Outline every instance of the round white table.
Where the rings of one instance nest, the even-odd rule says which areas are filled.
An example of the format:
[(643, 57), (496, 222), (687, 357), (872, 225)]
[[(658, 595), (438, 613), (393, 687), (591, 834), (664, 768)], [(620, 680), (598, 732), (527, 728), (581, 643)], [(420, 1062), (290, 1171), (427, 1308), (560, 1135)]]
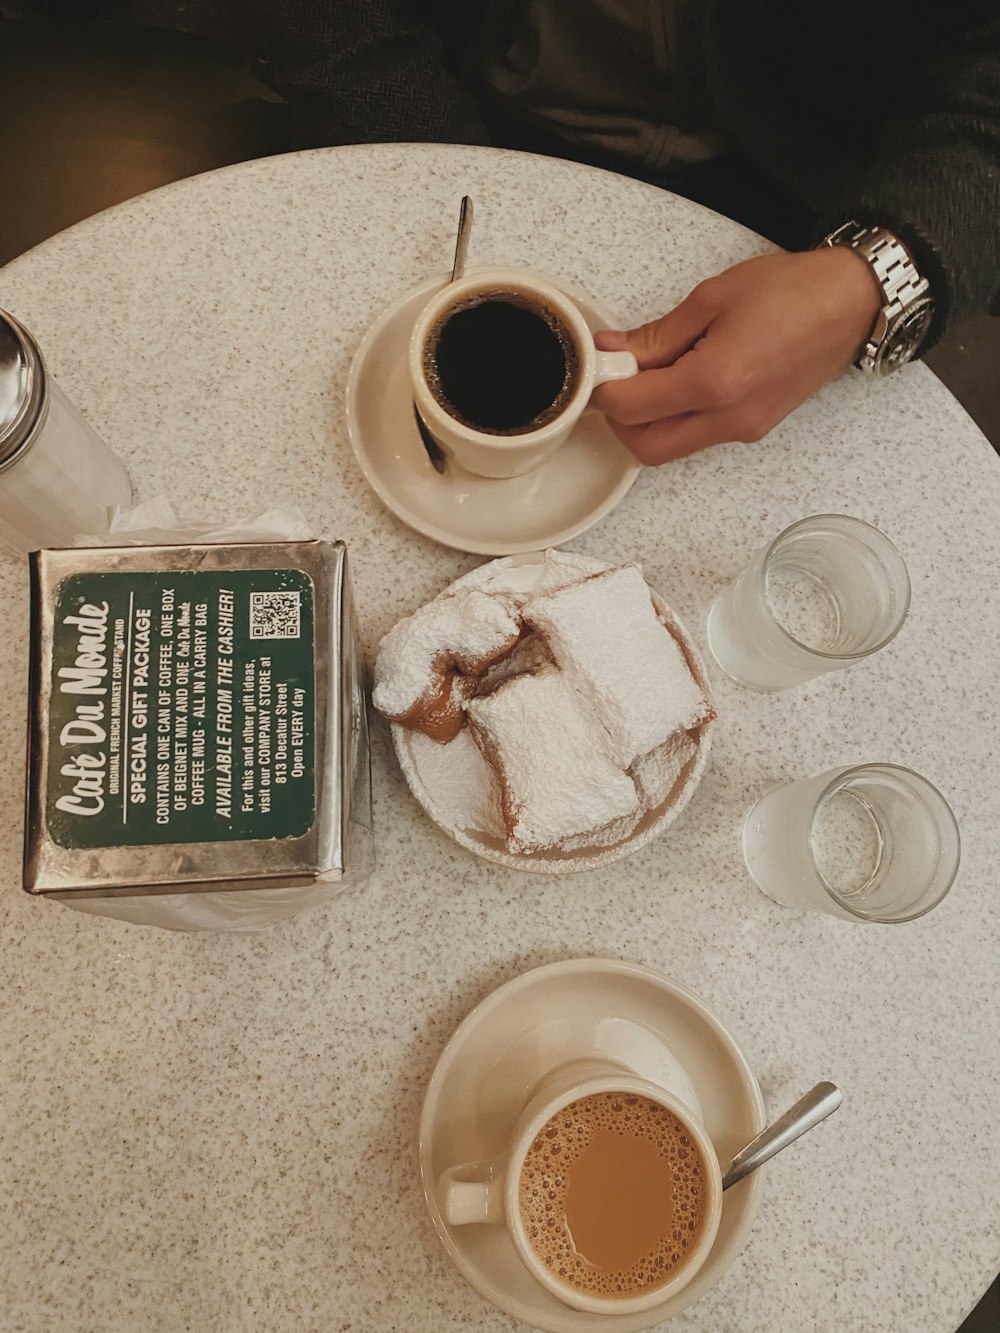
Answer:
[[(806, 513), (842, 510), (875, 522), (899, 544), (914, 583), (911, 617), (897, 641), (869, 662), (775, 697), (748, 693), (711, 668), (719, 717), (708, 774), (688, 810), (666, 836), (628, 859), (580, 877), (536, 877), (496, 868), (455, 847), (416, 806), (378, 724), (373, 752), (378, 867), (372, 879), (321, 908), (249, 936), (173, 934), (81, 915), (20, 893), (27, 578), (13, 558), (0, 568), (3, 781), (0, 787), (3, 1041), (0, 1047), (0, 1321), (7, 1330), (127, 1331), (500, 1330), (516, 1327), (457, 1276), (429, 1225), (416, 1171), (415, 1133), (424, 1090), (444, 1043), (461, 1018), (497, 984), (538, 963), (593, 954), (650, 964), (697, 991), (736, 1034), (775, 1113), (822, 1077), (843, 1087), (844, 1108), (770, 1166), (750, 1243), (722, 1281), (670, 1328), (769, 1333), (840, 1329), (951, 1333), (1000, 1267), (999, 916), (994, 905), (1000, 850), (997, 664), (1000, 466), (984, 438), (926, 367), (870, 388), (853, 372), (822, 392), (757, 446), (729, 445), (643, 475), (621, 505), (572, 547), (609, 561), (638, 560), (704, 646), (705, 615), (714, 596), (767, 538)], [(363, 640), (369, 654), (390, 625), (479, 561), (411, 533), (381, 506), (362, 478), (347, 441), (343, 403), (349, 359), (370, 321), (400, 292), (449, 266), (460, 195), (476, 199), (470, 263), (530, 263), (592, 292), (626, 325), (665, 311), (702, 277), (767, 248), (759, 238), (696, 205), (610, 174), (518, 154), (429, 146), (375, 146), (271, 158), (184, 181), (104, 213), (47, 242), (0, 272), (0, 300), (35, 333), (61, 383), (128, 464), (140, 499), (165, 492), (182, 515), (217, 520), (280, 503), (301, 507), (320, 534), (348, 542)], [(773, 783), (872, 758), (914, 766), (948, 795), (963, 829), (963, 865), (951, 896), (924, 920), (898, 927), (865, 926), (779, 908), (756, 889), (742, 866), (737, 834), (744, 810)]]

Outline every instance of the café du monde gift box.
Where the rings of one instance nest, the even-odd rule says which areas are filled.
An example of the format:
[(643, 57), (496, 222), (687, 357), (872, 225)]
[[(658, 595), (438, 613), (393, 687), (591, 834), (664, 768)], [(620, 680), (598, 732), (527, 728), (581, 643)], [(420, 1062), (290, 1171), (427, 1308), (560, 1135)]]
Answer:
[(367, 714), (344, 544), (304, 541), (218, 545), (108, 547), (35, 552), (31, 557), (31, 646), (27, 807), (23, 883), (29, 893), (59, 899), (291, 887), (362, 879), (372, 866), (372, 820)]

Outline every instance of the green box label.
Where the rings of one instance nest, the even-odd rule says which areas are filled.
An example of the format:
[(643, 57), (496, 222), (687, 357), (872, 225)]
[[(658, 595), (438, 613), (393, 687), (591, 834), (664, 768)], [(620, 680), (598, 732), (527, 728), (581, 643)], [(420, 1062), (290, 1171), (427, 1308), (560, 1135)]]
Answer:
[(296, 568), (259, 570), (81, 574), (68, 577), (59, 585), (54, 628), (46, 812), (50, 837), (64, 848), (83, 848), (299, 837), (311, 829), (315, 813), (315, 724), (314, 591), (311, 578)]

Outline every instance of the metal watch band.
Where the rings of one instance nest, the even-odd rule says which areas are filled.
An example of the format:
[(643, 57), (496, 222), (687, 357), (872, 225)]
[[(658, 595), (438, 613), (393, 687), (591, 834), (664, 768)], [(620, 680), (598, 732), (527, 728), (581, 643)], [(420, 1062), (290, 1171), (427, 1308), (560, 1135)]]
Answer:
[(826, 245), (846, 245), (861, 252), (875, 272), (884, 293), (886, 305), (899, 301), (905, 305), (929, 292), (929, 284), (925, 278), (921, 278), (904, 246), (892, 233), (880, 227), (870, 226), (864, 227), (854, 222), (849, 222), (824, 239)]
[[(882, 288), (884, 305), (857, 363), (860, 368), (870, 373), (876, 373), (876, 366), (884, 344), (891, 339), (903, 316), (920, 305), (930, 305), (930, 285), (926, 278), (921, 277), (905, 247), (890, 231), (877, 226), (865, 226), (850, 220), (823, 239), (822, 244), (830, 247), (844, 246), (855, 250), (867, 261)], [(920, 341), (916, 341), (903, 358), (907, 359), (918, 350)]]

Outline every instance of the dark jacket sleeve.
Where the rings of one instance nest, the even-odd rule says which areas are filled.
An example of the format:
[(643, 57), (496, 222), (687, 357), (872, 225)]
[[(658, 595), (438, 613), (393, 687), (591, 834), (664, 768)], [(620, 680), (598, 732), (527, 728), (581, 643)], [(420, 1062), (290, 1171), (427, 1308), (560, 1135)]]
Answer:
[(902, 0), (889, 11), (849, 24), (821, 16), (795, 0), (706, 0), (709, 16), (706, 45), (709, 85), (725, 122), (748, 157), (795, 192), (819, 217), (816, 239), (848, 220), (886, 225), (908, 243), (933, 289), (936, 313), (926, 348), (959, 318), (984, 310), (1000, 313), (1000, 23), (995, 0)]
[(843, 184), (839, 200), (832, 201), (821, 222), (825, 232), (854, 216), (861, 222), (876, 222), (896, 232), (913, 251), (920, 271), (929, 278), (937, 307), (927, 347), (958, 319), (985, 310), (1000, 314), (1000, 18), (959, 36), (953, 49), (925, 70), (903, 115), (890, 115), (878, 133), (872, 162)]
[(267, 65), (267, 79), (291, 104), (297, 147), (388, 141), (488, 142), (473, 97), (447, 69), (442, 34), (421, 19), (420, 7), (402, 0), (247, 0), (246, 8)]

